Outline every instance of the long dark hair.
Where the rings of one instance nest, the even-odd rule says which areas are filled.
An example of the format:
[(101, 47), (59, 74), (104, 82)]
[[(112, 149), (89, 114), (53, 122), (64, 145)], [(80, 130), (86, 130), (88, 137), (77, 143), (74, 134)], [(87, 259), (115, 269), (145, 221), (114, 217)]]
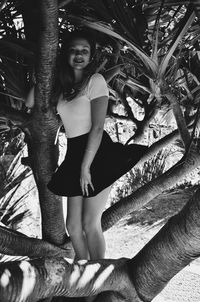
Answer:
[[(63, 41), (61, 47), (59, 51), (58, 58), (57, 73), (54, 94), (53, 99), (54, 97), (53, 103), (56, 104), (61, 93), (66, 101), (71, 101), (87, 84), (91, 75), (95, 72), (95, 62), (94, 58), (96, 49), (96, 43), (94, 38), (91, 32), (81, 29), (66, 33), (62, 40)], [(84, 75), (82, 83), (75, 84), (75, 79), (73, 70), (67, 61), (67, 57), (70, 43), (77, 38), (81, 38), (85, 39), (89, 43), (91, 51), (91, 61), (84, 70)]]

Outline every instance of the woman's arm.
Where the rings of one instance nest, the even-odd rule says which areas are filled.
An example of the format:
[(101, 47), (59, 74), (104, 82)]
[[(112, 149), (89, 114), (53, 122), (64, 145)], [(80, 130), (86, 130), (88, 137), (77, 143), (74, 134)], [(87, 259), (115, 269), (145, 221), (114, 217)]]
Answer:
[(94, 191), (94, 189), (91, 178), (90, 169), (91, 164), (93, 160), (101, 142), (104, 126), (105, 119), (108, 105), (108, 98), (107, 96), (103, 96), (92, 100), (91, 103), (91, 112), (92, 124), (88, 139), (88, 141), (82, 163), (81, 170), (81, 174), (80, 181), (83, 194), (89, 195), (88, 194), (88, 185), (90, 185)]

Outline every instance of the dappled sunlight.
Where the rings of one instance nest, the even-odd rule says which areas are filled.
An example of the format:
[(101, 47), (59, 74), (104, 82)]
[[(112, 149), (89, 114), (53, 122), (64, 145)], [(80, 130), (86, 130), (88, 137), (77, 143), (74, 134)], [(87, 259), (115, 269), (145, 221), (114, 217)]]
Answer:
[(11, 274), (9, 270), (7, 269), (6, 268), (0, 278), (0, 286), (4, 288), (6, 288), (8, 285), (10, 280)]
[(20, 256), (6, 255), (2, 255), (2, 257), (0, 261), (1, 263), (5, 262), (3, 263), (10, 261), (20, 261), (25, 260), (23, 261), (28, 260), (29, 260), (31, 259), (27, 256)]
[[(27, 261), (24, 261), (24, 260), (20, 262), (19, 263), (18, 265), (22, 272), (23, 278), (21, 283), (21, 278), (20, 280), (21, 290), (19, 300), (16, 301), (21, 302), (27, 301), (27, 300), (32, 293), (34, 289), (36, 282), (36, 275), (34, 267)], [(14, 279), (16, 278), (16, 275), (12, 276), (12, 272), (8, 269), (5, 269), (1, 275), (0, 278), (0, 287), (7, 291), (6, 287), (10, 284), (11, 278)], [(11, 288), (12, 286), (14, 284), (11, 284)]]
[(88, 260), (87, 260), (81, 259), (83, 260), (78, 260), (77, 263), (81, 265), (83, 265), (87, 264)]
[(69, 281), (69, 285), (72, 286), (76, 284), (81, 275), (81, 271), (79, 266), (76, 264), (74, 265), (73, 266), (73, 270), (70, 276)]
[(98, 263), (96, 264), (90, 264), (85, 267), (79, 267), (81, 274), (80, 278), (79, 279), (77, 284), (77, 288), (83, 288), (93, 279), (100, 268), (102, 266)]
[(138, 105), (137, 102), (133, 101), (135, 100), (129, 96), (126, 99), (131, 107), (135, 117), (138, 121), (142, 121), (144, 118), (145, 114), (144, 109), (143, 107)]
[(102, 269), (102, 265), (100, 263), (90, 264), (84, 266), (88, 261), (84, 260), (80, 260), (75, 264), (73, 265), (73, 269), (69, 279), (69, 285), (71, 286), (75, 286), (80, 289), (92, 284), (93, 284), (93, 290), (98, 290), (112, 273), (114, 269), (114, 265), (112, 264), (108, 266), (102, 271), (99, 273), (100, 269)]
[(94, 284), (94, 286), (95, 290), (99, 289), (103, 284), (109, 276), (110, 276), (114, 269), (114, 265), (109, 265), (108, 267), (104, 269), (102, 273), (99, 275)]
[(64, 257), (64, 260), (68, 262), (69, 264), (73, 264), (74, 260), (75, 259)]
[(23, 273), (23, 278), (21, 294), (19, 302), (27, 301), (25, 300), (30, 296), (33, 291), (36, 281), (36, 276), (34, 267), (28, 262), (26, 261), (22, 261), (19, 265), (19, 266)]

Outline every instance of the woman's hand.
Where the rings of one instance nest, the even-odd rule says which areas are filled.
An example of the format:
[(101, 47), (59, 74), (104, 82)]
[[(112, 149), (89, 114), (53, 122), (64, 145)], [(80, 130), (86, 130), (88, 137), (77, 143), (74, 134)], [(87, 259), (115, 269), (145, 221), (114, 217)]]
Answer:
[(80, 179), (80, 183), (83, 195), (84, 195), (88, 196), (89, 194), (88, 186), (90, 186), (94, 192), (94, 187), (92, 183), (90, 170), (89, 167), (82, 167), (81, 170)]

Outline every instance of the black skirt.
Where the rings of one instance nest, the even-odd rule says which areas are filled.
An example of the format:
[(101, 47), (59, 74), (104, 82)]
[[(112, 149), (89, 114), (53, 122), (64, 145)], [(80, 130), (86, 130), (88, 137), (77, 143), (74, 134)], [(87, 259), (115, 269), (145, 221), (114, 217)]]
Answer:
[[(92, 163), (90, 169), (92, 181), (95, 190), (93, 191), (88, 185), (89, 193), (89, 197), (94, 196), (112, 184), (123, 175), (129, 171), (140, 159), (146, 152), (148, 148), (147, 146), (135, 144), (125, 145), (117, 142), (113, 142), (109, 135), (104, 131), (101, 143)], [(67, 152), (64, 160), (55, 172), (47, 186), (54, 194), (62, 196), (83, 196), (80, 184), (80, 169), (86, 146), (88, 137), (88, 133), (77, 137), (68, 139)]]

